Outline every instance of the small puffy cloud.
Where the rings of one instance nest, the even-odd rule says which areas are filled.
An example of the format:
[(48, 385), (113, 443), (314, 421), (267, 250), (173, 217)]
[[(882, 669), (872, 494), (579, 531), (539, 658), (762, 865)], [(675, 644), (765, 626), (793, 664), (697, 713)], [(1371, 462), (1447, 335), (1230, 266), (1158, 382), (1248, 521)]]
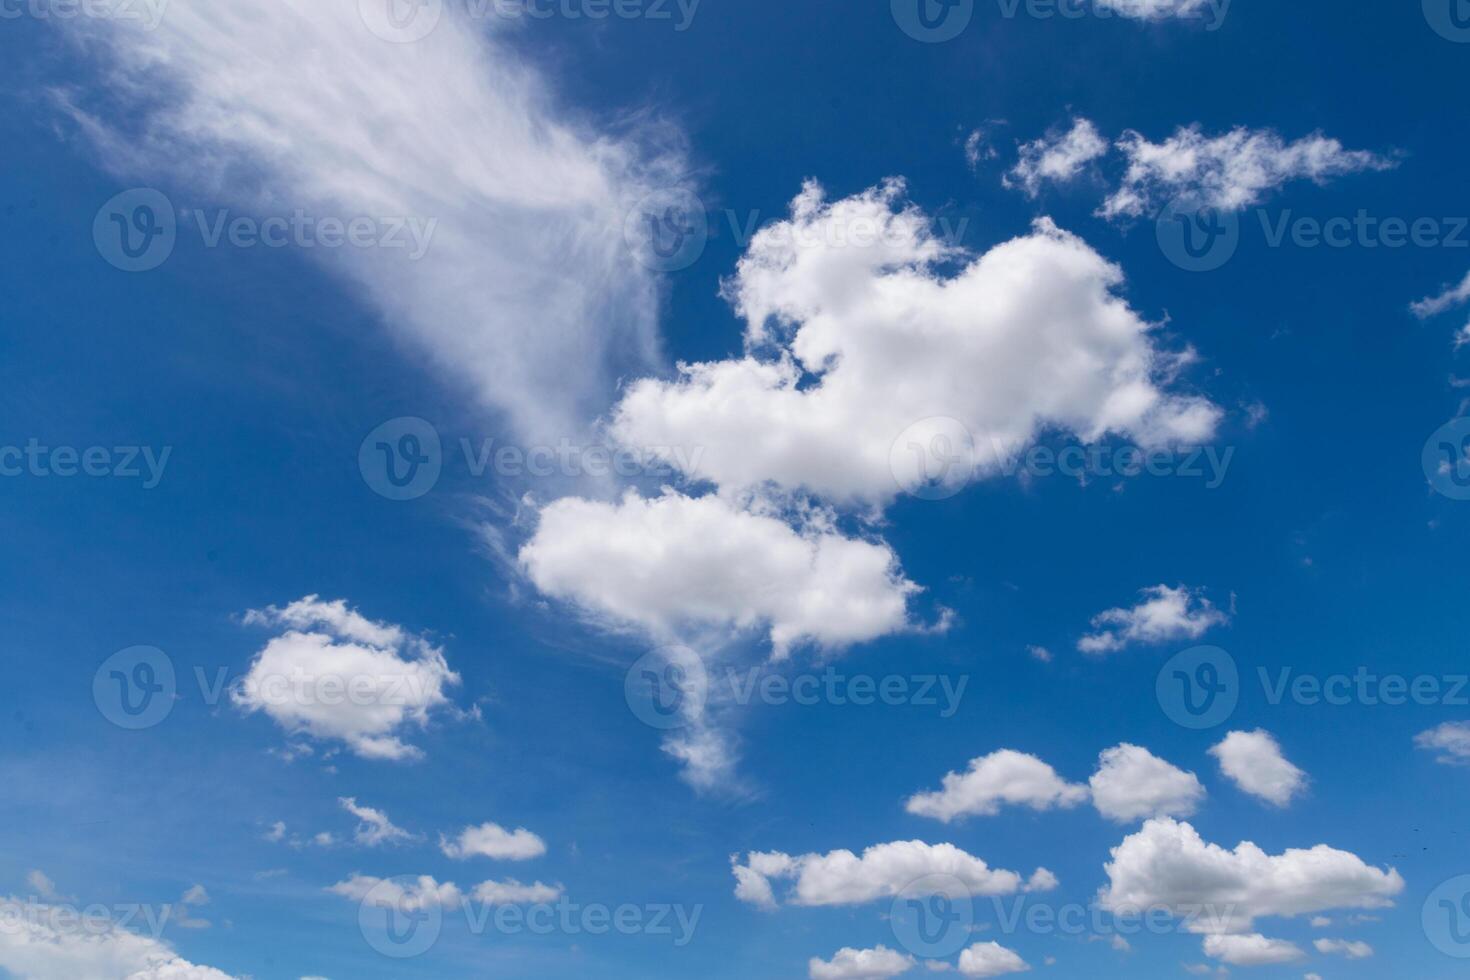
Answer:
[(1319, 953), (1326, 955), (1341, 955), (1351, 959), (1361, 959), (1371, 957), (1374, 951), (1370, 944), (1362, 941), (1326, 938), (1314, 940), (1313, 945)]
[(1027, 649), (1028, 654), (1034, 659), (1042, 663), (1050, 663), (1054, 660), (1054, 656), (1050, 650), (1044, 646), (1034, 645), (1029, 645)]
[(737, 881), (736, 896), (745, 902), (769, 909), (778, 906), (771, 879), (793, 879), (795, 883), (787, 901), (800, 906), (854, 905), (903, 894), (924, 894), (911, 889), (929, 887), (919, 879), (943, 874), (971, 896), (1013, 895), (1023, 889), (1022, 877), (1015, 872), (990, 868), (984, 861), (948, 843), (931, 845), (920, 841), (900, 841), (868, 847), (860, 857), (848, 849), (794, 856), (778, 852), (751, 852), (742, 866), (737, 855), (732, 858), (732, 870)]
[(32, 893), (31, 897), (38, 898), (44, 902), (66, 903), (73, 900), (61, 893), (53, 880), (39, 869), (28, 871), (26, 878), (26, 882)]
[(915, 965), (913, 958), (880, 945), (872, 949), (842, 948), (828, 962), (816, 957), (810, 958), (808, 971), (811, 980), (885, 980), (907, 972)]
[(181, 958), (166, 942), (130, 931), (115, 923), (77, 915), (75, 908), (0, 897), (0, 958), (0, 970), (21, 980), (235, 980), (230, 975), (210, 967), (197, 965)]
[(370, 898), (378, 905), (406, 911), (434, 908), (453, 908), (462, 904), (468, 897), (487, 905), (539, 904), (554, 901), (563, 893), (563, 888), (537, 882), (527, 885), (512, 879), (503, 882), (487, 881), (476, 886), (468, 896), (453, 882), (440, 883), (432, 876), (405, 877), (386, 879), (354, 873), (347, 879), (329, 887), (328, 891), (354, 901), (362, 902)]
[(671, 491), (647, 500), (631, 490), (616, 504), (565, 497), (542, 508), (535, 534), (518, 555), (526, 575), (545, 594), (569, 602), (599, 618), (639, 627), (664, 638), (690, 626), (765, 630), (778, 658), (798, 643), (809, 642), (825, 648), (838, 648), (911, 628), (907, 601), (919, 588), (902, 576), (895, 553), (884, 544), (842, 536), (824, 523), (798, 530), (775, 517), (740, 509), (722, 496), (690, 497)]
[(958, 963), (959, 972), (966, 977), (987, 978), (1028, 971), (1031, 967), (1015, 952), (992, 941), (975, 944), (962, 951)]
[(1207, 793), (1194, 773), (1177, 768), (1141, 747), (1125, 743), (1103, 751), (1099, 757), (1099, 767), (1089, 781), (1094, 806), (1106, 818), (1123, 823), (1156, 816), (1189, 816), (1195, 812)]
[(1200, 591), (1182, 585), (1174, 589), (1162, 584), (1141, 590), (1142, 600), (1133, 607), (1108, 609), (1092, 618), (1091, 623), (1096, 632), (1083, 637), (1077, 644), (1079, 651), (1091, 654), (1103, 654), (1120, 651), (1133, 644), (1160, 644), (1186, 639), (1197, 639), (1210, 629), (1228, 621), (1228, 616), (1216, 608)]
[(361, 821), (354, 832), (354, 841), (360, 845), (370, 847), (412, 840), (414, 835), (394, 825), (383, 811), (358, 804), (357, 799), (350, 797), (343, 797), (339, 799), (339, 805)]
[(420, 758), (423, 753), (400, 737), (411, 726), (427, 726), (432, 711), (449, 703), (445, 689), (460, 682), (459, 676), (449, 669), (442, 650), (396, 626), (370, 621), (338, 600), (330, 603), (310, 595), (285, 607), (251, 611), (243, 618), (247, 624), (287, 628), (260, 649), (232, 699), (247, 712), (263, 712), (289, 733), (327, 741), (340, 741), (362, 758), (398, 760)]
[(1440, 293), (1413, 303), (1411, 309), (1415, 316), (1425, 319), (1438, 315), (1454, 307), (1470, 301), (1470, 273), (1458, 285), (1448, 286)]
[[(1144, 321), (1120, 295), (1124, 274), (1080, 239), (1042, 218), (1031, 231), (977, 256), (942, 241), (923, 212), (906, 202), (903, 182), (892, 181), (854, 196), (830, 202), (819, 184), (809, 182), (793, 203), (790, 219), (757, 232), (724, 291), (746, 321), (746, 356), (682, 366), (673, 380), (645, 379), (630, 385), (610, 426), (619, 442), (656, 454), (672, 465), (698, 459), (692, 476), (733, 492), (774, 486), (813, 494), (835, 505), (879, 508), (938, 468), (957, 481), (995, 477), (1046, 429), (1066, 430), (1091, 443), (1113, 434), (1150, 447), (1199, 443), (1213, 435), (1220, 410), (1206, 399), (1172, 390), (1192, 351), (1168, 352), (1156, 339), (1158, 324)], [(949, 439), (941, 459), (921, 422), (952, 418), (969, 436)]]
[(1162, 20), (1172, 18), (1185, 18), (1197, 16), (1213, 5), (1218, 4), (1221, 0), (1096, 0), (1099, 8), (1113, 11), (1123, 16), (1143, 20)]
[(1295, 917), (1340, 908), (1387, 908), (1404, 888), (1403, 878), (1393, 869), (1385, 871), (1368, 865), (1355, 855), (1320, 844), (1308, 849), (1289, 849), (1278, 855), (1270, 855), (1251, 842), (1241, 842), (1233, 851), (1203, 840), (1193, 826), (1167, 818), (1152, 819), (1111, 851), (1112, 860), (1104, 866), (1110, 883), (1100, 891), (1098, 901), (1104, 909), (1166, 908), (1178, 916), (1197, 916), (1190, 929), (1209, 933), (1248, 932), (1255, 919), (1268, 916)]
[(1034, 756), (1010, 750), (1001, 750), (972, 760), (965, 773), (951, 772), (943, 778), (941, 790), (916, 795), (907, 800), (906, 809), (913, 814), (931, 817), (948, 822), (963, 816), (994, 816), (1005, 805), (1024, 806), (1037, 811), (1074, 807), (1088, 799), (1086, 786), (1066, 783), (1051, 766)]
[(455, 840), (451, 840), (441, 835), (440, 848), (446, 856), (456, 859), (467, 859), (475, 857), (517, 861), (532, 859), (544, 855), (547, 849), (544, 840), (523, 827), (510, 832), (492, 821), (483, 824), (464, 828)]
[(1259, 203), (1267, 193), (1294, 179), (1308, 179), (1322, 185), (1330, 177), (1363, 171), (1389, 169), (1395, 164), (1371, 152), (1346, 150), (1339, 141), (1318, 133), (1287, 143), (1274, 131), (1238, 128), (1219, 136), (1206, 136), (1198, 126), (1181, 128), (1161, 143), (1151, 142), (1134, 130), (1127, 133), (1116, 143), (1129, 162), (1119, 188), (1105, 201), (1099, 213), (1108, 218), (1135, 217), (1148, 213), (1175, 197), (1186, 196), (1200, 205), (1231, 211), (1241, 210)]
[(1304, 772), (1285, 759), (1276, 740), (1270, 733), (1259, 729), (1251, 732), (1233, 731), (1208, 751), (1219, 761), (1223, 773), (1242, 790), (1279, 807), (1285, 807), (1307, 787), (1307, 778)]
[(1302, 950), (1289, 941), (1268, 938), (1258, 934), (1207, 935), (1203, 941), (1204, 954), (1235, 966), (1259, 966), (1289, 963), (1301, 960), (1305, 955)]
[(1438, 752), (1437, 762), (1448, 765), (1470, 765), (1470, 722), (1445, 722), (1434, 728), (1419, 733), (1415, 738), (1415, 745), (1419, 748)]
[(1042, 138), (1020, 145), (1018, 162), (1005, 178), (1006, 187), (1019, 187), (1032, 197), (1037, 196), (1046, 181), (1066, 183), (1081, 173), (1088, 163), (1105, 155), (1109, 149), (1109, 144), (1090, 120), (1078, 117), (1074, 119), (1069, 130), (1050, 133)]

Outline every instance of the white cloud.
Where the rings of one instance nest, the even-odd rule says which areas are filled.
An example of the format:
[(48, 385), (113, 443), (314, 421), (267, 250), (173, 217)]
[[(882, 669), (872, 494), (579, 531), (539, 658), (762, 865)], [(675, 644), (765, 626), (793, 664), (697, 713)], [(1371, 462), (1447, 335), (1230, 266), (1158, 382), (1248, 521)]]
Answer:
[(1172, 589), (1162, 584), (1141, 590), (1142, 601), (1130, 608), (1113, 608), (1094, 616), (1090, 623), (1097, 632), (1084, 636), (1078, 643), (1078, 649), (1084, 653), (1099, 654), (1119, 651), (1132, 644), (1160, 644), (1185, 639), (1196, 639), (1213, 627), (1227, 622), (1229, 618), (1198, 591), (1182, 585)]
[[(1095, 0), (1100, 8), (1114, 11), (1123, 16), (1147, 20), (1161, 20), (1173, 17), (1185, 18), (1197, 16), (1207, 9), (1218, 5), (1222, 0)], [(1228, 9), (1229, 0), (1223, 0)]]
[(196, 196), (263, 215), (289, 215), (298, 207), (315, 216), (438, 219), (429, 250), (414, 262), (405, 249), (316, 247), (310, 253), (355, 286), (392, 326), (429, 353), (438, 366), (469, 383), (484, 403), (508, 412), (523, 434), (553, 439), (571, 434), (606, 407), (621, 372), (645, 368), (656, 361), (657, 285), (623, 238), (624, 218), (652, 187), (667, 187), (680, 165), (668, 127), (622, 125), (615, 135), (557, 106), (545, 78), (513, 49), (506, 31), (487, 30), (448, 4), (435, 31), (415, 44), (389, 44), (367, 30), (356, 0), (278, 0), (266, 8), (202, 0), (173, 0), (154, 31), (120, 18), (57, 18), (113, 53), (106, 93), (136, 109), (141, 122), (113, 131), (123, 114), (70, 91), (64, 101), (93, 135), (107, 164), (131, 177), (174, 180)]
[(1433, 317), (1470, 300), (1470, 273), (1457, 285), (1447, 287), (1440, 294), (1420, 300), (1411, 304), (1411, 311), (1422, 320)]
[(53, 880), (39, 869), (35, 869), (27, 872), (26, 881), (33, 894), (31, 897), (38, 898), (44, 902), (65, 903), (73, 900), (60, 893)]
[[(927, 466), (949, 462), (960, 478), (995, 476), (1045, 428), (1065, 429), (1092, 443), (1112, 433), (1149, 446), (1199, 442), (1211, 436), (1220, 413), (1208, 400), (1168, 391), (1192, 352), (1169, 353), (1155, 343), (1155, 325), (1142, 320), (1118, 294), (1124, 274), (1081, 240), (1042, 218), (1029, 234), (1004, 243), (977, 257), (936, 238), (926, 215), (904, 201), (904, 184), (893, 182), (832, 203), (818, 184), (809, 182), (793, 204), (791, 217), (756, 234), (725, 291), (746, 321), (746, 357), (682, 366), (675, 381), (645, 379), (630, 386), (613, 419), (612, 432), (622, 442), (664, 455), (670, 464), (698, 459), (696, 475), (729, 490), (775, 485), (810, 492), (838, 505), (882, 506), (905, 485), (918, 485), (924, 460), (896, 442), (917, 424), (940, 416), (958, 420), (972, 443)], [(940, 271), (941, 262), (960, 263), (953, 276)]]
[(358, 818), (360, 822), (354, 833), (354, 840), (360, 845), (371, 847), (415, 839), (414, 835), (394, 825), (384, 812), (370, 807), (359, 805), (354, 797), (341, 797), (338, 802), (344, 809)]
[(925, 894), (910, 890), (929, 886), (920, 879), (941, 874), (973, 896), (1012, 895), (1023, 889), (1022, 878), (1015, 872), (990, 868), (985, 862), (948, 843), (932, 845), (919, 841), (900, 841), (868, 847), (860, 857), (848, 850), (836, 850), (824, 855), (815, 853), (793, 856), (778, 852), (751, 852), (742, 866), (736, 854), (731, 865), (737, 881), (736, 894), (742, 901), (770, 909), (780, 904), (772, 889), (771, 879), (795, 879), (789, 903), (804, 906), (854, 905), (903, 894)]
[(211, 967), (196, 965), (180, 957), (166, 942), (93, 917), (79, 916), (73, 907), (31, 903), (14, 897), (0, 899), (0, 919), (6, 926), (0, 929), (0, 969), (20, 980), (234, 980), (230, 975)]
[(828, 962), (814, 956), (809, 962), (809, 977), (813, 980), (884, 980), (908, 972), (914, 965), (914, 959), (880, 945), (873, 949), (842, 948)]
[(773, 517), (741, 510), (719, 495), (691, 498), (671, 491), (647, 500), (630, 490), (618, 504), (563, 497), (542, 509), (536, 533), (520, 552), (519, 560), (529, 578), (543, 593), (572, 603), (600, 618), (639, 627), (665, 639), (689, 626), (765, 630), (778, 658), (803, 641), (833, 649), (909, 629), (908, 598), (919, 589), (901, 575), (896, 555), (886, 545), (842, 536), (823, 523), (798, 530)]
[(1207, 935), (1203, 941), (1203, 950), (1206, 955), (1236, 966), (1257, 966), (1289, 963), (1305, 958), (1302, 950), (1289, 941), (1268, 938), (1258, 934)]
[(1125, 743), (1103, 751), (1099, 757), (1099, 767), (1089, 781), (1094, 806), (1104, 817), (1119, 822), (1129, 822), (1143, 818), (1162, 816), (1188, 816), (1194, 813), (1206, 794), (1195, 774), (1177, 768), (1141, 747)]
[(1043, 183), (1049, 181), (1065, 183), (1080, 174), (1087, 164), (1105, 155), (1109, 149), (1109, 144), (1090, 120), (1079, 117), (1074, 119), (1071, 128), (1065, 132), (1057, 131), (1037, 140), (1019, 145), (1019, 160), (1005, 178), (1006, 187), (1021, 187), (1029, 196), (1037, 197)]
[(538, 881), (532, 884), (525, 885), (514, 879), (509, 879), (503, 882), (489, 881), (483, 882), (475, 888), (473, 894), (476, 900), (487, 905), (545, 904), (556, 900), (563, 894), (563, 889), (559, 886), (546, 885)]
[(1445, 722), (1434, 728), (1419, 733), (1415, 738), (1415, 745), (1421, 749), (1436, 750), (1440, 753), (1435, 761), (1448, 765), (1470, 765), (1470, 722)]
[(1030, 967), (1017, 953), (992, 941), (973, 945), (961, 952), (958, 964), (959, 973), (967, 977), (986, 978), (1029, 971)]
[(1394, 869), (1383, 871), (1368, 865), (1355, 855), (1320, 844), (1309, 849), (1289, 849), (1278, 855), (1270, 855), (1251, 842), (1242, 842), (1232, 851), (1204, 841), (1192, 826), (1167, 818), (1152, 819), (1111, 851), (1112, 860), (1104, 866), (1110, 882), (1099, 894), (1099, 902), (1105, 909), (1167, 908), (1177, 915), (1199, 916), (1190, 926), (1196, 932), (1243, 932), (1250, 928), (1255, 919), (1269, 916), (1294, 917), (1339, 908), (1379, 908), (1391, 906), (1393, 897), (1403, 890), (1404, 881)]
[(1370, 944), (1362, 941), (1326, 938), (1314, 940), (1313, 945), (1319, 953), (1326, 955), (1342, 955), (1350, 959), (1361, 959), (1371, 957), (1374, 951)]
[(493, 822), (488, 822), (481, 825), (464, 828), (455, 840), (449, 840), (441, 835), (440, 848), (446, 856), (456, 859), (467, 859), (475, 857), (485, 857), (490, 859), (519, 861), (532, 859), (544, 855), (547, 849), (544, 841), (537, 835), (524, 828), (509, 831)]
[(1099, 213), (1108, 218), (1141, 216), (1178, 196), (1187, 196), (1201, 205), (1230, 211), (1241, 210), (1259, 203), (1267, 193), (1294, 179), (1309, 179), (1321, 185), (1332, 176), (1393, 167), (1393, 163), (1368, 151), (1347, 151), (1339, 141), (1318, 133), (1287, 143), (1275, 131), (1241, 128), (1210, 138), (1197, 125), (1180, 129), (1162, 143), (1152, 143), (1136, 131), (1128, 131), (1116, 144), (1129, 162), (1119, 188), (1105, 201)]
[(1259, 729), (1251, 732), (1233, 731), (1208, 751), (1219, 761), (1223, 773), (1243, 790), (1278, 807), (1285, 807), (1307, 787), (1307, 777), (1303, 771), (1284, 758), (1277, 742), (1270, 733)]
[(432, 710), (448, 704), (445, 688), (459, 683), (459, 676), (449, 669), (442, 650), (396, 626), (368, 621), (339, 601), (330, 604), (310, 595), (282, 609), (274, 607), (247, 613), (245, 623), (289, 627), (287, 632), (269, 641), (257, 654), (233, 699), (248, 712), (262, 711), (291, 734), (344, 742), (355, 754), (368, 759), (413, 759), (423, 754), (399, 737), (409, 725), (427, 726)]
[(1034, 756), (1010, 750), (1001, 750), (972, 760), (965, 773), (952, 772), (943, 777), (943, 790), (915, 795), (906, 802), (907, 812), (948, 822), (960, 817), (976, 815), (990, 816), (998, 813), (1003, 805), (1025, 806), (1038, 811), (1054, 808), (1070, 808), (1086, 801), (1089, 792), (1085, 786), (1066, 783), (1052, 767)]

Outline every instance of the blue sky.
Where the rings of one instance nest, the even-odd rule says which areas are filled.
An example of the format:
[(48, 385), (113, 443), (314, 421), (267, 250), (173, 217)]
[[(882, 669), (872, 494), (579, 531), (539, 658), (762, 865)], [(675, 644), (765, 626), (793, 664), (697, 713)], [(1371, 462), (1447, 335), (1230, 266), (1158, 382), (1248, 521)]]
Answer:
[[(938, 965), (976, 977), (1022, 962), (1036, 976), (1457, 976), (1470, 949), (1451, 911), (1470, 890), (1458, 816), (1470, 795), (1470, 688), (1462, 691), (1467, 354), (1456, 344), (1470, 299), (1464, 126), (1453, 101), (1470, 45), (1435, 2), (1389, 6), (1145, 3), (1128, 17), (1088, 4), (1066, 19), (979, 0), (957, 37), (931, 44), (905, 34), (903, 3), (630, 5), (640, 16), (592, 19), (578, 2), (518, 20), (449, 3), (427, 37), (405, 41), (372, 3), (136, 4), (86, 16), (42, 1), (6, 7), (3, 237), (3, 598), (10, 704), (1, 716), (0, 974), (24, 978), (885, 977)], [(893, 915), (928, 873), (955, 873), (940, 844), (984, 862), (999, 893), (961, 901), (975, 924), (939, 955)], [(275, 702), (258, 687), (278, 668), (348, 676), (368, 662), (428, 683), (387, 714)], [(1170, 658), (1204, 644), (1237, 670), (1229, 714), (1203, 729), (1180, 725)], [(1099, 910), (1127, 893), (1158, 909), (1224, 903), (1245, 920), (1197, 935), (1178, 922), (1129, 934)], [(1202, 272), (1181, 268), (1157, 217), (1172, 202), (1238, 229)], [(1028, 450), (1154, 448), (1167, 475), (1057, 474)], [(631, 916), (626, 930), (474, 926), (465, 915), (568, 907)], [(131, 731), (111, 671), (172, 668), (166, 717)], [(709, 677), (708, 696), (679, 699), (669, 731), (650, 725), (643, 669)], [(974, 479), (918, 489), (889, 447), (951, 448)], [(387, 956), (373, 917), (428, 911), (440, 932), (419, 956)], [(169, 211), (177, 228), (131, 272), (114, 225)], [(639, 474), (600, 476), (552, 461), (559, 447), (614, 446)], [(808, 704), (737, 693), (762, 676), (837, 678)], [(696, 218), (709, 230), (704, 244), (661, 260), (641, 229)], [(1094, 780), (1101, 752), (1134, 745), (1155, 768)], [(910, 800), (986, 759), (938, 818)], [(117, 922), (84, 938), (55, 916), (92, 905)], [(1027, 925), (1024, 909), (1088, 911), (1084, 929)], [(397, 496), (378, 460), (439, 468)], [(769, 903), (748, 885), (753, 854), (773, 855)], [(1238, 888), (1212, 893), (1195, 832)], [(1422, 222), (1419, 243), (1384, 244), (1383, 220)], [(357, 218), (366, 244), (323, 245), (319, 235)], [(829, 857), (907, 841), (844, 873)], [(1387, 675), (1435, 693), (1383, 704)], [(888, 703), (852, 704), (865, 681), (895, 685)], [(679, 361), (711, 364), (732, 387), (677, 372)], [(1337, 219), (1342, 244), (1313, 244), (1313, 224)], [(754, 371), (802, 362), (789, 389)], [(1104, 212), (1128, 188), (1144, 199), (1134, 214)], [(881, 225), (888, 259), (853, 237)], [(1039, 866), (1058, 884), (1023, 891)], [(1026, 756), (1027, 779), (994, 764)]]

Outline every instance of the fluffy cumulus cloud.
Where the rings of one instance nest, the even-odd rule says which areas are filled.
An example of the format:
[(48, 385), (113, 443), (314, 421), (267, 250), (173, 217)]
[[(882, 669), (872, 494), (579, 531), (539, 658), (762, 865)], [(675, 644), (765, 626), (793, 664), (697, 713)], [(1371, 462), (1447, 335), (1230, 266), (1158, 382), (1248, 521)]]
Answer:
[(1186, 196), (1195, 204), (1233, 211), (1259, 204), (1267, 193), (1292, 180), (1307, 179), (1322, 184), (1330, 177), (1393, 166), (1392, 162), (1369, 151), (1346, 150), (1340, 141), (1316, 133), (1288, 143), (1276, 132), (1239, 127), (1219, 136), (1207, 136), (1198, 125), (1180, 129), (1162, 142), (1152, 142), (1136, 131), (1127, 132), (1116, 144), (1127, 160), (1127, 169), (1118, 189), (1104, 203), (1099, 213), (1108, 218), (1135, 217), (1151, 212), (1175, 197)]
[(1286, 807), (1307, 788), (1307, 775), (1285, 758), (1275, 738), (1263, 729), (1249, 732), (1233, 731), (1208, 751), (1219, 761), (1223, 773), (1242, 790), (1279, 807)]
[(527, 860), (542, 856), (547, 852), (546, 844), (539, 836), (522, 827), (510, 832), (492, 821), (476, 826), (467, 827), (453, 840), (440, 836), (440, 848), (447, 857), (458, 859), (482, 857), (498, 860)]
[(744, 902), (770, 909), (780, 905), (771, 881), (794, 880), (787, 902), (803, 906), (854, 905), (903, 894), (927, 894), (922, 890), (936, 883), (923, 881), (931, 876), (944, 876), (938, 884), (962, 889), (971, 896), (1012, 895), (1024, 889), (1037, 891), (1056, 886), (1056, 878), (1042, 868), (1026, 883), (1017, 872), (990, 868), (986, 862), (948, 843), (931, 845), (920, 841), (900, 841), (868, 847), (860, 857), (847, 849), (793, 856), (778, 852), (751, 852), (742, 865), (737, 854), (731, 861), (736, 883), (735, 895)]
[(816, 957), (810, 958), (808, 974), (811, 980), (885, 980), (907, 972), (915, 966), (913, 958), (880, 945), (872, 949), (842, 948), (828, 962)]
[[(1222, 0), (1095, 0), (1100, 8), (1113, 11), (1123, 16), (1146, 20), (1162, 20), (1170, 18), (1191, 17), (1198, 16), (1207, 9), (1219, 4)], [(1226, 6), (1230, 0), (1225, 0)]]
[(1139, 746), (1124, 743), (1100, 753), (1098, 769), (1088, 782), (1094, 805), (1104, 817), (1122, 823), (1158, 816), (1188, 816), (1194, 813), (1206, 794), (1195, 774), (1179, 769)]
[[(265, 16), (254, 6), (200, 0), (173, 0), (154, 30), (126, 18), (56, 18), (112, 55), (107, 91), (137, 112), (127, 113), (62, 92), (62, 101), (95, 139), (105, 160), (128, 177), (177, 187), (190, 203), (288, 219), (298, 208), (316, 217), (410, 219), (427, 231), (425, 248), (310, 248), (402, 334), (491, 406), (506, 411), (526, 436), (555, 439), (578, 431), (609, 404), (620, 374), (656, 363), (657, 284), (623, 236), (625, 217), (654, 189), (672, 186), (681, 153), (665, 126), (605, 133), (555, 102), (546, 79), (498, 33), (464, 16), (462, 5), (446, 4), (435, 31), (413, 44), (391, 44), (370, 31), (357, 0), (277, 0)], [(118, 119), (139, 120), (115, 130)]]
[(777, 517), (740, 508), (721, 496), (690, 497), (671, 491), (650, 499), (630, 491), (616, 504), (567, 497), (543, 507), (534, 536), (522, 548), (518, 557), (527, 576), (545, 594), (572, 603), (600, 619), (641, 628), (666, 639), (690, 626), (764, 630), (779, 657), (799, 642), (835, 649), (909, 628), (908, 600), (918, 588), (902, 576), (895, 553), (882, 543), (846, 537), (822, 521), (797, 529)]
[(287, 628), (258, 652), (233, 696), (235, 703), (250, 713), (263, 712), (292, 735), (342, 743), (362, 758), (397, 760), (419, 758), (423, 752), (402, 740), (406, 729), (428, 725), (432, 711), (450, 703), (444, 690), (460, 682), (459, 676), (449, 669), (442, 650), (397, 626), (370, 621), (340, 600), (328, 603), (310, 595), (283, 608), (250, 611), (245, 618), (246, 624)]
[(1415, 739), (1415, 746), (1438, 753), (1436, 761), (1442, 764), (1459, 766), (1470, 765), (1470, 722), (1445, 722), (1434, 728), (1419, 733)]
[(1374, 951), (1370, 944), (1362, 941), (1324, 938), (1315, 940), (1312, 945), (1320, 953), (1327, 955), (1341, 955), (1351, 959), (1361, 959), (1371, 957)]
[(1199, 637), (1212, 628), (1228, 621), (1228, 617), (1198, 591), (1182, 585), (1173, 589), (1163, 584), (1142, 590), (1140, 602), (1131, 607), (1111, 608), (1093, 617), (1091, 624), (1095, 631), (1079, 640), (1077, 649), (1090, 654), (1103, 654), (1119, 651), (1133, 644), (1158, 644)]
[(1269, 938), (1259, 934), (1215, 934), (1206, 936), (1203, 941), (1203, 949), (1206, 955), (1236, 966), (1259, 966), (1290, 963), (1303, 959), (1305, 955), (1302, 950), (1289, 941)]
[(1087, 164), (1105, 155), (1109, 149), (1109, 144), (1089, 119), (1075, 118), (1069, 130), (1050, 133), (1045, 137), (1020, 145), (1018, 162), (1005, 178), (1006, 185), (1022, 188), (1029, 196), (1036, 196), (1046, 181), (1066, 183), (1081, 173)]
[(1099, 893), (1099, 904), (1108, 909), (1166, 908), (1176, 915), (1191, 917), (1190, 929), (1210, 934), (1247, 933), (1256, 919), (1269, 916), (1294, 917), (1340, 908), (1367, 909), (1389, 907), (1405, 885), (1397, 871), (1373, 868), (1356, 855), (1320, 844), (1308, 849), (1290, 849), (1272, 856), (1251, 842), (1242, 842), (1232, 850), (1204, 841), (1192, 826), (1165, 817), (1149, 821), (1110, 852), (1113, 859), (1104, 866), (1109, 882)]
[(0, 970), (20, 980), (235, 980), (228, 973), (184, 960), (165, 942), (99, 919), (78, 916), (74, 908), (53, 906), (12, 897), (0, 899)]
[[(1164, 351), (1154, 329), (1118, 295), (1124, 274), (1078, 238), (1042, 219), (1031, 232), (976, 256), (940, 241), (923, 212), (905, 202), (903, 183), (894, 181), (834, 203), (812, 182), (795, 198), (790, 218), (756, 234), (725, 291), (747, 323), (745, 357), (683, 366), (674, 380), (645, 379), (632, 385), (615, 412), (611, 431), (626, 444), (665, 448), (670, 464), (698, 458), (698, 476), (729, 490), (770, 485), (814, 493), (833, 503), (880, 506), (933, 466), (896, 443), (917, 424), (942, 416), (964, 430), (943, 464), (965, 469), (965, 478), (993, 476), (1046, 427), (1067, 430), (1090, 442), (1114, 434), (1149, 446), (1201, 442), (1213, 433), (1220, 412), (1207, 400), (1171, 390), (1189, 353)], [(940, 266), (959, 263), (952, 275)]]
[(1087, 786), (1066, 783), (1052, 767), (1034, 756), (1010, 750), (1001, 750), (972, 760), (968, 770), (962, 773), (950, 772), (943, 778), (941, 790), (914, 795), (907, 801), (906, 808), (910, 813), (931, 817), (947, 822), (961, 817), (995, 815), (1005, 805), (1023, 806), (1037, 811), (1078, 806), (1088, 798)]
[(980, 978), (993, 977), (1029, 971), (1030, 967), (1017, 953), (993, 941), (973, 945), (962, 951), (958, 963), (958, 970), (963, 976)]

